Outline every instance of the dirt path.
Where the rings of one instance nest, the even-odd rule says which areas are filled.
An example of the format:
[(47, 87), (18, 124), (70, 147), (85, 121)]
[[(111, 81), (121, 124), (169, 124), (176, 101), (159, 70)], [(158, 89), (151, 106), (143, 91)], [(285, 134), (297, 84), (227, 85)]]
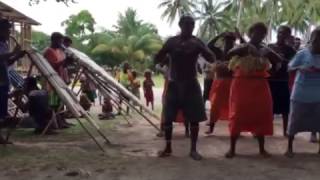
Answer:
[[(207, 127), (202, 123), (199, 144), (199, 149), (205, 158), (202, 162), (195, 162), (188, 157), (189, 139), (184, 137), (182, 125), (175, 125), (173, 145), (174, 149), (173, 157), (165, 159), (157, 158), (156, 153), (162, 148), (163, 140), (155, 136), (156, 131), (137, 115), (133, 115), (133, 127), (129, 127), (121, 117), (113, 121), (102, 121), (102, 127), (114, 145), (110, 146), (104, 145), (107, 152), (104, 156), (79, 126), (63, 131), (58, 136), (38, 137), (31, 135), (31, 131), (21, 130), (15, 132), (13, 138), (15, 145), (0, 148), (0, 180), (40, 180), (49, 179), (56, 180), (67, 179), (120, 180), (207, 180), (211, 179), (224, 180), (303, 180), (317, 180), (320, 176), (320, 155), (316, 155), (319, 146), (308, 142), (309, 134), (303, 134), (298, 137), (295, 144), (297, 155), (294, 159), (288, 159), (283, 156), (286, 146), (286, 141), (281, 135), (281, 125), (277, 119), (275, 123), (275, 136), (267, 138), (267, 148), (273, 156), (267, 160), (258, 155), (257, 141), (250, 136), (246, 134), (240, 139), (237, 151), (239, 156), (231, 160), (225, 159), (224, 155), (229, 146), (227, 122), (219, 122), (214, 136), (205, 136), (204, 133)], [(160, 105), (161, 89), (155, 91), (158, 106)], [(98, 113), (100, 107), (95, 107), (94, 114)]]
[(320, 175), (320, 156), (313, 153), (317, 152), (317, 145), (309, 143), (307, 134), (298, 137), (296, 143), (297, 156), (293, 159), (288, 159), (282, 156), (287, 142), (280, 135), (280, 124), (276, 122), (276, 135), (267, 139), (267, 148), (273, 155), (270, 159), (265, 159), (258, 156), (257, 143), (252, 137), (246, 136), (241, 139), (237, 150), (239, 156), (231, 160), (225, 159), (223, 155), (228, 150), (228, 141), (227, 126), (226, 122), (219, 122), (215, 136), (202, 135), (206, 127), (202, 126), (199, 148), (205, 159), (199, 163), (188, 158), (189, 140), (183, 136), (183, 128), (180, 124), (175, 126), (174, 149), (174, 156), (167, 159), (156, 158), (157, 151), (163, 146), (163, 141), (155, 136), (156, 131), (140, 119), (133, 120), (134, 126), (130, 127), (122, 120), (103, 122), (107, 130), (107, 134), (115, 145), (111, 146), (106, 146), (107, 154), (103, 155), (81, 130), (75, 128), (57, 136), (40, 138), (36, 137), (28, 138), (30, 132), (23, 132), (15, 139), (16, 143), (14, 146), (2, 147), (0, 157), (0, 180), (11, 179), (19, 180), (32, 179), (36, 180), (49, 179), (65, 179), (130, 180), (178, 180), (237, 179), (246, 180), (251, 179), (256, 180), (279, 179), (283, 180), (318, 179)]

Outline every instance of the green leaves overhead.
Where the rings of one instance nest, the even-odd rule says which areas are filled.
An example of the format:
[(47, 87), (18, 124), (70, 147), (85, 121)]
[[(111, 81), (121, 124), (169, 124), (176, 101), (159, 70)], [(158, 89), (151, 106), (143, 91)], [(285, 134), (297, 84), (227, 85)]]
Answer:
[(232, 31), (235, 25), (236, 27), (238, 15), (240, 18), (239, 28), (241, 32), (246, 32), (250, 25), (256, 22), (261, 21), (265, 22), (272, 29), (276, 29), (279, 25), (286, 24), (292, 27), (296, 33), (300, 33), (304, 34), (308, 29), (310, 25), (316, 24), (320, 19), (320, 0), (163, 0), (158, 7), (164, 9), (162, 16), (172, 23), (175, 19), (180, 17), (183, 13), (181, 12), (192, 14), (196, 17), (199, 22), (199, 28), (198, 35), (205, 40), (207, 40), (226, 30)]

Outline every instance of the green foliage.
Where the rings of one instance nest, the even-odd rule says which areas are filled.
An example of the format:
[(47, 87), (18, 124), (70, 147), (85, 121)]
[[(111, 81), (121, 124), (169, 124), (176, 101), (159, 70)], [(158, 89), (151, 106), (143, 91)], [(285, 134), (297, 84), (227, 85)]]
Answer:
[(62, 26), (66, 26), (66, 33), (68, 36), (80, 39), (84, 38), (86, 35), (91, 34), (95, 31), (94, 30), (95, 21), (90, 12), (86, 10), (83, 10), (76, 15), (71, 15), (68, 19), (63, 22), (62, 21)]
[(104, 32), (104, 34), (106, 41), (98, 43), (96, 45), (91, 52), (94, 58), (98, 59), (99, 63), (104, 64), (111, 66), (118, 65), (124, 61), (128, 61), (136, 70), (142, 71), (148, 67), (152, 62), (152, 57), (162, 46), (162, 41), (158, 34), (155, 26), (149, 23), (145, 23), (141, 20), (137, 18), (137, 14), (135, 10), (128, 8), (124, 14), (120, 14), (116, 25), (114, 26), (116, 30), (113, 32)]
[(172, 24), (174, 20), (178, 17), (178, 19), (181, 15), (188, 14), (192, 14), (194, 9), (197, 7), (196, 4), (197, 3), (196, 0), (162, 0), (158, 7), (161, 8), (165, 8), (165, 9), (162, 15), (162, 18), (166, 18), (169, 23)]
[(238, 15), (240, 18), (239, 28), (241, 32), (246, 32), (250, 25), (256, 22), (261, 21), (268, 24), (269, 28), (275, 30), (278, 25), (286, 24), (292, 27), (296, 33), (300, 33), (304, 34), (309, 28), (309, 26), (317, 23), (320, 19), (320, 0), (238, 0), (164, 0), (159, 4), (159, 8), (164, 8), (162, 17), (166, 18), (171, 23), (185, 13), (193, 14), (200, 21), (200, 26), (198, 34), (202, 39), (207, 40), (226, 30), (232, 31), (235, 25), (236, 27)]
[(159, 35), (158, 35), (156, 27), (152, 24), (143, 22), (141, 19), (138, 19), (136, 11), (128, 7), (124, 14), (120, 13), (116, 25), (113, 26), (115, 30), (111, 31), (105, 29), (101, 32), (95, 32), (94, 29), (95, 21), (90, 12), (85, 10), (80, 12), (79, 14), (71, 16), (61, 24), (66, 27), (66, 34), (73, 39), (73, 46), (89, 55), (98, 63), (102, 65), (117, 66), (124, 61), (128, 61), (137, 70), (141, 71), (150, 66), (152, 57), (162, 46), (162, 41)]
[(36, 31), (32, 31), (32, 46), (33, 46), (37, 49), (41, 51), (45, 49), (50, 43), (50, 36), (42, 32)]

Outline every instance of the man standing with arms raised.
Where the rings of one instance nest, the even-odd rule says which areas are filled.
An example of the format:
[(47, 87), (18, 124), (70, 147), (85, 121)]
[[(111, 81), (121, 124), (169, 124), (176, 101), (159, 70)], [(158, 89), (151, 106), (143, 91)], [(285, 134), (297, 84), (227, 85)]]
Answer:
[(181, 31), (180, 35), (169, 38), (155, 58), (155, 64), (164, 63), (166, 56), (169, 56), (169, 80), (167, 92), (165, 99), (164, 112), (164, 123), (166, 146), (164, 150), (160, 152), (159, 157), (165, 157), (170, 156), (172, 152), (171, 144), (172, 136), (173, 122), (176, 118), (178, 110), (181, 109), (187, 121), (189, 121), (191, 130), (191, 146), (190, 157), (197, 161), (202, 159), (201, 155), (197, 152), (197, 142), (199, 130), (199, 122), (205, 121), (206, 117), (202, 96), (201, 89), (197, 79), (197, 75), (196, 64), (200, 54), (209, 62), (213, 62), (215, 60), (215, 56), (200, 39), (192, 35), (195, 23), (193, 17), (189, 16), (184, 16), (180, 18), (179, 24)]

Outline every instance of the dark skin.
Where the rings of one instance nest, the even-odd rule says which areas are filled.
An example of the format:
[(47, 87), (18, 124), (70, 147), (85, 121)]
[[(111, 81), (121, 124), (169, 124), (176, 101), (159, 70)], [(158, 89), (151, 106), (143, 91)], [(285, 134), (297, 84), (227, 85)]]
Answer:
[[(233, 48), (235, 44), (236, 39), (232, 36), (225, 36), (228, 34), (224, 33), (220, 35), (217, 37), (222, 36), (224, 36), (224, 48), (222, 50), (223, 54), (222, 55), (223, 58), (220, 60), (224, 61), (227, 54), (229, 50)], [(211, 119), (214, 119), (214, 114), (211, 114), (210, 120), (209, 127), (208, 131), (204, 132), (207, 134), (212, 134), (214, 130), (215, 124), (215, 122)], [(215, 38), (214, 40), (210, 42), (210, 43), (214, 42)]]
[[(262, 42), (265, 37), (267, 33), (266, 31), (260, 31), (256, 29), (251, 32), (250, 36), (250, 40), (248, 44), (247, 45), (236, 48), (230, 50), (227, 56), (228, 59), (230, 59), (234, 56), (238, 55), (239, 56), (247, 56), (249, 53), (254, 55), (261, 56), (262, 56), (269, 59), (270, 60), (272, 64), (276, 64), (280, 62), (281, 62), (281, 57), (268, 48), (265, 48), (262, 44)], [(226, 153), (225, 157), (228, 158), (232, 158), (237, 154), (235, 153), (236, 147), (236, 143), (240, 135), (240, 132), (239, 134), (233, 135), (230, 138), (230, 148), (228, 152)], [(259, 144), (259, 153), (264, 157), (269, 157), (270, 155), (265, 149), (264, 145), (265, 143), (265, 137), (262, 135), (257, 134), (256, 136)], [(263, 51), (261, 53), (257, 52), (257, 50)], [(256, 47), (256, 50), (255, 48), (251, 47)]]
[[(184, 81), (193, 80), (196, 76), (196, 65), (199, 55), (201, 55), (209, 62), (214, 62), (215, 56), (200, 40), (192, 35), (194, 28), (194, 19), (190, 17), (186, 17), (183, 21), (181, 19), (179, 24), (181, 31), (180, 35), (170, 38), (156, 56), (155, 59), (155, 64), (163, 64), (167, 56), (171, 56), (169, 65), (170, 71), (169, 69), (171, 79), (175, 81)], [(190, 124), (191, 138), (191, 144), (190, 157), (195, 160), (201, 160), (202, 156), (197, 152), (197, 142), (199, 130), (199, 123)], [(172, 126), (168, 127), (165, 127), (166, 146), (165, 146), (164, 150), (159, 153), (159, 157), (166, 157), (171, 155), (172, 151), (171, 143), (172, 135)]]
[[(277, 41), (276, 43), (278, 47), (281, 47), (286, 46), (287, 41), (291, 36), (290, 32), (286, 30), (286, 28), (281, 27), (278, 29), (277, 36)], [(287, 132), (288, 120), (288, 113), (282, 113), (283, 125), (283, 134), (286, 138), (287, 137), (287, 133), (285, 132)], [(284, 59), (282, 60), (288, 61), (290, 60)]]
[[(311, 53), (316, 55), (320, 55), (320, 31), (319, 29), (311, 39), (310, 46), (308, 47), (311, 51)], [(293, 143), (295, 136), (293, 135), (289, 135), (288, 138), (288, 147), (286, 152), (285, 155), (286, 156), (290, 158), (293, 158), (294, 156), (293, 147)], [(307, 71), (316, 72), (320, 72), (319, 69), (315, 69), (311, 68), (311, 69)], [(318, 153), (320, 156), (320, 139), (319, 142), (319, 148)], [(297, 71), (295, 70), (289, 70), (292, 71)]]
[[(224, 62), (227, 63), (226, 58), (227, 54), (235, 45), (236, 40), (239, 39), (241, 43), (245, 43), (245, 41), (242, 37), (238, 29), (236, 28), (235, 27), (235, 32), (226, 32), (222, 33), (216, 37), (210, 42), (208, 46), (210, 47), (210, 43), (212, 46), (219, 38), (223, 38), (224, 40), (224, 46), (222, 50), (223, 54), (222, 55), (222, 61), (226, 61)], [(215, 119), (214, 114), (211, 114), (210, 120), (209, 127), (208, 131), (204, 132), (207, 134), (212, 134), (214, 130), (215, 125), (215, 121), (211, 119)]]

